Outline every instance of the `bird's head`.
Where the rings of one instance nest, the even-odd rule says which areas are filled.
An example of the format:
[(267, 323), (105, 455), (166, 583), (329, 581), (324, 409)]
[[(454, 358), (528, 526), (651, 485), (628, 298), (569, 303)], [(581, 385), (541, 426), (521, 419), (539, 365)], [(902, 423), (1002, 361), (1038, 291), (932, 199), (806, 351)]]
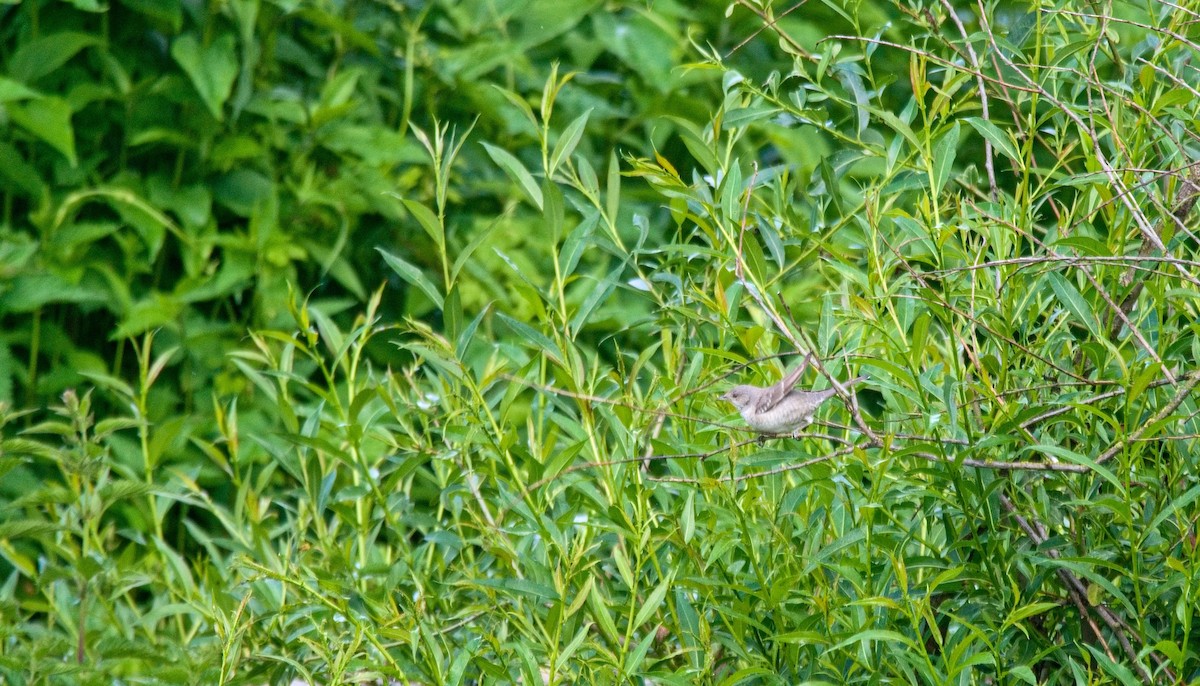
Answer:
[(755, 388), (744, 385), (740, 385), (734, 387), (718, 398), (731, 403), (739, 410), (741, 410), (749, 405), (753, 401)]

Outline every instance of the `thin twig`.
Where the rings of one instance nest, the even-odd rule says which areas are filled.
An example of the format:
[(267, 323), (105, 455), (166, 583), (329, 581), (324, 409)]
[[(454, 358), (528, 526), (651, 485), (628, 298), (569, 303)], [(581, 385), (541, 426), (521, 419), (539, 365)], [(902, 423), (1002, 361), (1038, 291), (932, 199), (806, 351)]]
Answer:
[[(1063, 583), (1068, 596), (1079, 612), (1082, 618), (1087, 622), (1111, 661), (1116, 662), (1116, 657), (1093, 618), (1085, 589), (1076, 577), (1068, 570), (1060, 566), (1056, 571)], [(1001, 493), (999, 497), (1003, 508), (1014, 518), (1018, 526), (1037, 547), (1041, 547), (1048, 536), (1043, 526), (1036, 520), (1032, 523), (1019, 513), (1013, 503), (1005, 494)], [(1047, 551), (1050, 557), (1059, 558), (1058, 551), (1052, 548)]]
[[(965, 27), (958, 17), (957, 12), (948, 0), (941, 0), (944, 9), (955, 25), (961, 35), (969, 57), (971, 66), (975, 74), (981, 105), (982, 119), (990, 123), (990, 110), (986, 84), (983, 78), (979, 60)], [(993, 203), (998, 200), (998, 191), (993, 160), (994, 153), (992, 143), (985, 136), (985, 157), (984, 164), (989, 183), (990, 196)]]
[(1114, 442), (1110, 447), (1096, 459), (1096, 463), (1100, 464), (1110, 459), (1120, 452), (1128, 442), (1138, 440), (1153, 426), (1168, 416), (1178, 408), (1180, 404), (1190, 396), (1193, 389), (1200, 384), (1200, 373), (1192, 375), (1178, 390), (1172, 400), (1151, 418), (1127, 437)]

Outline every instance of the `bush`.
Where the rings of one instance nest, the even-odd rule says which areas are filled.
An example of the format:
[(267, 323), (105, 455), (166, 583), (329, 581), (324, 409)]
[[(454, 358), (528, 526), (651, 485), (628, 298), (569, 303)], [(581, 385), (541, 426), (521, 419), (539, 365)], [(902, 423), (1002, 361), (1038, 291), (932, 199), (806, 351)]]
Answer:
[[(99, 13), (29, 2), (6, 12), (7, 154), (4, 320), (10, 396), (31, 409), (0, 416), (4, 638), (0, 672), (13, 683), (157, 680), (178, 683), (400, 682), (647, 683), (953, 682), (1130, 683), (1194, 679), (1200, 664), (1191, 626), (1195, 593), (1195, 321), (1196, 80), (1185, 6), (982, 5), (880, 1), (775, 9), (748, 2), (730, 8), (575, 4), (294, 7), (286, 3), (169, 10), (126, 1)], [(732, 381), (771, 384), (807, 350), (816, 358), (803, 384), (823, 389), (865, 371), (872, 379), (828, 401), (801, 437), (754, 437), (717, 397)]]

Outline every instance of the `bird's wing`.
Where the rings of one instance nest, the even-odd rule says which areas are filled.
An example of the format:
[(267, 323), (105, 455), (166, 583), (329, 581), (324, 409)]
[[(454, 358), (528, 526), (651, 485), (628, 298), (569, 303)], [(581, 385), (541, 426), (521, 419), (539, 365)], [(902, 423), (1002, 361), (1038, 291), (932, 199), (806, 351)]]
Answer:
[(765, 412), (771, 410), (795, 387), (810, 361), (811, 353), (805, 355), (801, 364), (794, 370), (777, 383), (764, 389), (759, 396), (754, 408), (759, 412)]

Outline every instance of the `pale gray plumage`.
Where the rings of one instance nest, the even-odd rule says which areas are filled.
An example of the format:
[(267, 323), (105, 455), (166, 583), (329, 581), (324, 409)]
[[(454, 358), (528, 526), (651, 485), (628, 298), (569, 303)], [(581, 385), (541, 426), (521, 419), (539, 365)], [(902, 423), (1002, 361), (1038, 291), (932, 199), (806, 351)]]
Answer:
[[(795, 370), (784, 377), (780, 382), (765, 388), (749, 385), (737, 385), (719, 398), (734, 405), (751, 429), (761, 433), (781, 434), (794, 433), (812, 423), (814, 413), (824, 401), (837, 393), (833, 388), (816, 391), (795, 390), (795, 386), (807, 366), (809, 359), (806, 355), (804, 362)], [(841, 384), (847, 388), (866, 379), (866, 376), (860, 376)]]

